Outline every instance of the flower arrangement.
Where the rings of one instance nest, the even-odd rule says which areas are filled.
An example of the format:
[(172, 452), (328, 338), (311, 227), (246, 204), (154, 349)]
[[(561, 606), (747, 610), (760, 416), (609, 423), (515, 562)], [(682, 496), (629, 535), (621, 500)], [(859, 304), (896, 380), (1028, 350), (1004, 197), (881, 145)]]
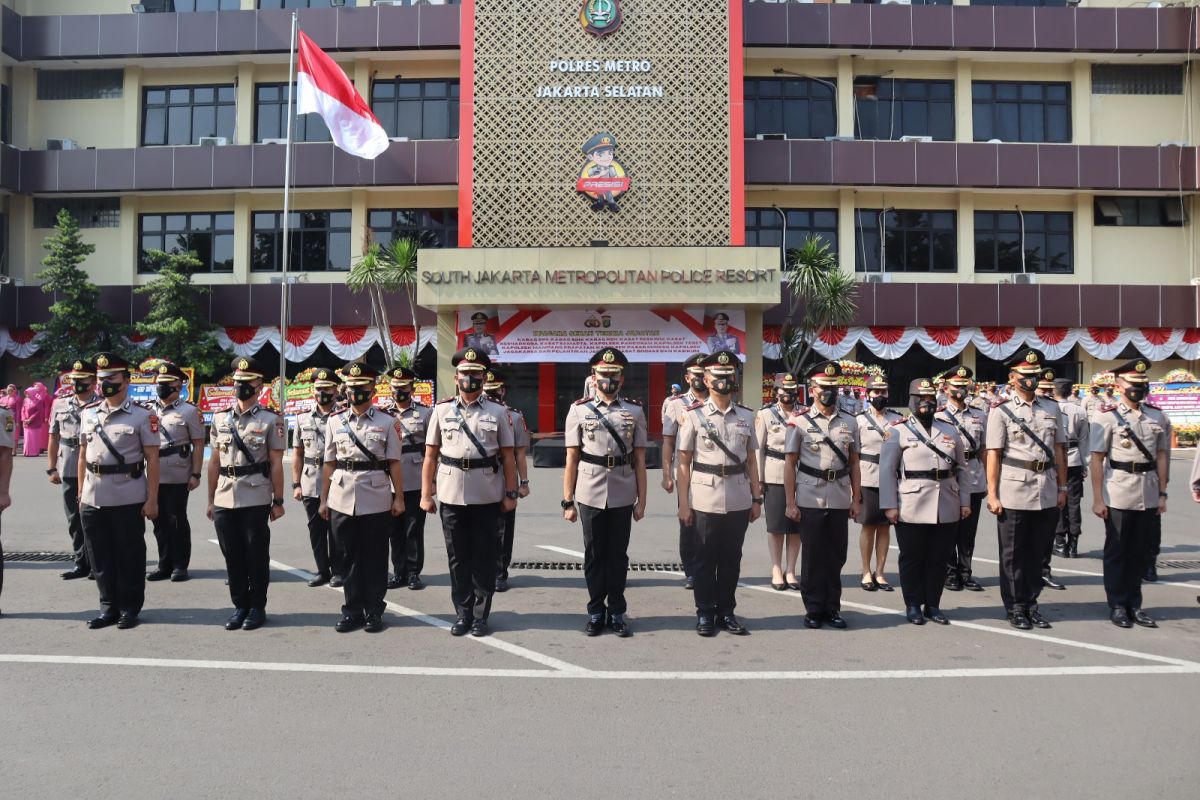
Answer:
[(1194, 383), (1198, 382), (1196, 377), (1191, 373), (1184, 369), (1180, 368), (1176, 368), (1166, 373), (1161, 380), (1161, 382), (1170, 384), (1175, 383)]
[(868, 368), (859, 362), (847, 359), (837, 361), (842, 371), (842, 381), (843, 385), (862, 387), (866, 387), (866, 379), (868, 375)]

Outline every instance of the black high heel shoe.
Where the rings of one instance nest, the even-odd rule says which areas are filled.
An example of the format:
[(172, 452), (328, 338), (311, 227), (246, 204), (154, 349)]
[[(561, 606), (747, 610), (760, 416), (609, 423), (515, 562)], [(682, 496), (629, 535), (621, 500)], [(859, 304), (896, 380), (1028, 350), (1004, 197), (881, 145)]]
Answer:
[(872, 578), (874, 585), (880, 590), (886, 592), (893, 592), (894, 588), (890, 584), (885, 581), (881, 582), (878, 577), (878, 574), (873, 573)]

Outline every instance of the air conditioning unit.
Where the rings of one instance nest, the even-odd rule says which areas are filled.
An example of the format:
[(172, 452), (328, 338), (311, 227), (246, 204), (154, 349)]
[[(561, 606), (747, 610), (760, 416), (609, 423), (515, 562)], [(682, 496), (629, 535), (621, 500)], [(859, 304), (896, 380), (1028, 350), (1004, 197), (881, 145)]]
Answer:
[(1194, 277), (1190, 279), (1190, 284), (1193, 286), (1200, 286), (1200, 277)]
[(916, 142), (929, 143), (933, 142), (933, 137), (924, 135), (906, 135), (900, 137), (899, 142)]
[(47, 150), (75, 150), (80, 149), (78, 142), (72, 139), (47, 139)]
[(888, 273), (867, 273), (863, 275), (862, 283), (892, 283), (892, 275)]
[(395, 137), (389, 137), (389, 140), (393, 142), (408, 142), (410, 137), (404, 136), (397, 136)]
[(284, 138), (266, 138), (259, 143), (263, 144), (286, 145), (288, 139)]
[(373, 6), (389, 6), (398, 7), (412, 4), (404, 0), (373, 0)]
[(1036, 284), (1036, 274), (1027, 273), (1018, 273), (1013, 275), (1013, 284)]
[(881, 4), (890, 4), (911, 5), (911, 0), (882, 0)]
[(855, 137), (842, 135), (831, 135), (825, 137), (825, 141), (830, 142), (852, 142), (856, 141)]
[(765, 133), (761, 134), (757, 134), (755, 138), (759, 141), (775, 141), (786, 140), (786, 134), (782, 133)]
[(208, 147), (225, 146), (229, 143), (227, 137), (215, 136), (213, 137), (200, 137), (198, 144), (200, 146), (210, 146)]

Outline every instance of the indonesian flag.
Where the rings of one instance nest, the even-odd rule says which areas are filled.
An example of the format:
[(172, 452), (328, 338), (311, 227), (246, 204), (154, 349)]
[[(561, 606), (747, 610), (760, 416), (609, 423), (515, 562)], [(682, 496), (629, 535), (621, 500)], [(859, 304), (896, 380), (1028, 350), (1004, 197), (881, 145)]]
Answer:
[(374, 159), (386, 150), (390, 144), (389, 138), (365, 101), (341, 68), (304, 33), (298, 32), (297, 113), (317, 113), (325, 121), (334, 143), (345, 152), (366, 159)]

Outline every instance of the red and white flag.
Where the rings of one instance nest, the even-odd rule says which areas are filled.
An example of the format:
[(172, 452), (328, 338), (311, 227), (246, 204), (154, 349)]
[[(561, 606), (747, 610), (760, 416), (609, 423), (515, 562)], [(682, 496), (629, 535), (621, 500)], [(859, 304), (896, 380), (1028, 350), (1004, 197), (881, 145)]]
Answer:
[(335, 144), (344, 151), (361, 158), (374, 159), (388, 148), (390, 141), (384, 129), (342, 69), (303, 32), (298, 32), (297, 113), (317, 113), (323, 118)]

